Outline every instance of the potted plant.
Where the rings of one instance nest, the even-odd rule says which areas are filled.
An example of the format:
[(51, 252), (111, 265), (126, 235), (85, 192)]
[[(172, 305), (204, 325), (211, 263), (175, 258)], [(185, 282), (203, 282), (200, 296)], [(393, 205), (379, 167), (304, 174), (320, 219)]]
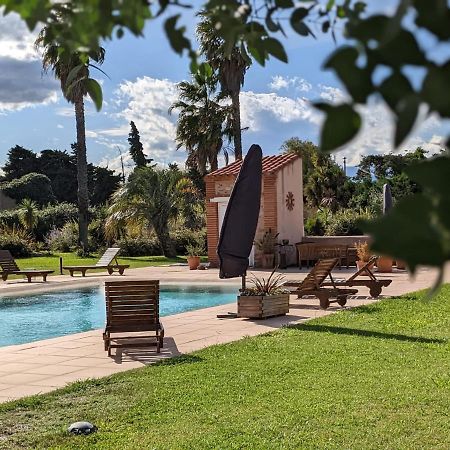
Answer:
[(289, 312), (289, 291), (282, 287), (283, 277), (280, 275), (274, 276), (275, 268), (267, 279), (255, 277), (249, 281), (253, 284), (253, 286), (242, 289), (238, 298), (237, 312), (238, 317), (242, 317), (256, 319), (261, 319), (275, 316), (284, 315)]
[[(358, 270), (360, 270), (370, 259), (372, 255), (370, 251), (369, 244), (366, 242), (358, 242), (354, 244), (356, 249), (358, 259), (356, 262)], [(370, 268), (370, 269), (374, 267), (372, 263)]]
[(388, 256), (380, 255), (377, 259), (377, 271), (380, 272), (392, 272), (393, 260), (392, 258)]
[(186, 245), (187, 259), (188, 264), (190, 270), (195, 270), (199, 267), (200, 263), (200, 255), (204, 254), (205, 253), (204, 246), (201, 244), (194, 241)]
[(258, 250), (262, 252), (261, 264), (262, 268), (273, 268), (274, 266), (275, 247), (279, 233), (274, 234), (270, 228), (260, 239), (255, 241), (255, 245)]

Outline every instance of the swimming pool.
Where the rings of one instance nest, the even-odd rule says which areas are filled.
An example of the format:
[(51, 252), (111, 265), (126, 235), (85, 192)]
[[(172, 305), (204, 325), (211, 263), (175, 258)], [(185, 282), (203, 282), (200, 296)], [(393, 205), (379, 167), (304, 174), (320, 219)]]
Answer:
[[(89, 288), (43, 293), (32, 295), (0, 298), (0, 347), (10, 345), (26, 343), (34, 341), (102, 328), (105, 323), (105, 304), (103, 287)], [(229, 287), (207, 286), (197, 287), (193, 286), (173, 287), (161, 287), (160, 296), (160, 315), (164, 316), (228, 303), (235, 301), (238, 288)]]

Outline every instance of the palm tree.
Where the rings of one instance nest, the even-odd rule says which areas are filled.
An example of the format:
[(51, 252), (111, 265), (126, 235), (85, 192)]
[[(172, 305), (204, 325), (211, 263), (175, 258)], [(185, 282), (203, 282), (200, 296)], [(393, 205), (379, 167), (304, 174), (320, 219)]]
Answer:
[[(77, 141), (76, 141), (78, 197), (78, 206), (79, 218), (78, 222), (79, 232), (78, 242), (85, 254), (88, 250), (88, 209), (89, 205), (85, 126), (85, 117), (84, 98), (89, 92), (90, 88), (95, 81), (89, 77), (91, 65), (89, 61), (82, 58), (78, 52), (69, 53), (62, 51), (58, 43), (53, 40), (48, 28), (44, 27), (35, 42), (36, 49), (42, 49), (42, 62), (44, 72), (51, 70), (56, 78), (60, 81), (61, 89), (66, 100), (74, 105), (75, 113)], [(91, 52), (88, 57), (99, 64), (103, 64), (105, 52), (101, 47), (98, 52)]]
[(38, 218), (37, 213), (38, 208), (37, 204), (33, 201), (27, 198), (22, 200), (19, 206), (19, 219), (21, 223), (27, 231), (28, 233), (32, 233), (38, 222)]
[(117, 190), (112, 197), (105, 226), (107, 238), (117, 237), (118, 231), (125, 227), (129, 230), (140, 232), (147, 228), (152, 228), (155, 232), (164, 255), (168, 257), (176, 257), (176, 252), (174, 244), (169, 234), (169, 223), (178, 216), (183, 200), (183, 191), (189, 181), (184, 178), (182, 172), (170, 169), (156, 169), (152, 167), (143, 167), (137, 169), (129, 178), (127, 183)]
[(218, 156), (222, 148), (224, 134), (230, 138), (228, 130), (224, 125), (230, 112), (228, 107), (220, 105), (215, 94), (216, 83), (211, 73), (198, 73), (192, 76), (192, 82), (184, 81), (178, 84), (179, 98), (168, 111), (179, 110), (176, 133), (177, 149), (183, 146), (187, 149), (189, 161), (195, 160), (202, 175), (206, 173), (208, 163), (211, 170), (216, 170), (218, 166)]
[(250, 67), (251, 61), (248, 56), (244, 55), (238, 47), (233, 47), (230, 54), (226, 56), (225, 42), (217, 33), (213, 23), (204, 13), (199, 15), (203, 18), (197, 27), (197, 33), (200, 44), (200, 50), (213, 70), (217, 72), (221, 88), (221, 92), (223, 96), (230, 97), (232, 105), (232, 118), (231, 122), (234, 145), (235, 160), (242, 159), (242, 134), (240, 111), (240, 90), (244, 83), (245, 71)]

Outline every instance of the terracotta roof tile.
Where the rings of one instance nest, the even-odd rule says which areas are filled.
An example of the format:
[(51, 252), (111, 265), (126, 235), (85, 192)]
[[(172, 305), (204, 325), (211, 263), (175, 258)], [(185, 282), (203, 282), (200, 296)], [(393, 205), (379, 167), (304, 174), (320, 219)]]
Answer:
[[(298, 158), (300, 157), (295, 154), (291, 153), (289, 154), (285, 154), (273, 156), (267, 156), (263, 157), (262, 162), (262, 170), (263, 174), (273, 174), (275, 173)], [(243, 161), (236, 161), (209, 174), (205, 177), (215, 177), (229, 175), (238, 175)]]

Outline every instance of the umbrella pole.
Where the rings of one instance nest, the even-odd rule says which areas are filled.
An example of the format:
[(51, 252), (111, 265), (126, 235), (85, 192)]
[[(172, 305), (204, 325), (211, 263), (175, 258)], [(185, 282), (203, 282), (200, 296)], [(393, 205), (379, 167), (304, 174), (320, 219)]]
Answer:
[(242, 284), (241, 291), (245, 290), (246, 288), (246, 274), (243, 274), (241, 280), (242, 278)]

